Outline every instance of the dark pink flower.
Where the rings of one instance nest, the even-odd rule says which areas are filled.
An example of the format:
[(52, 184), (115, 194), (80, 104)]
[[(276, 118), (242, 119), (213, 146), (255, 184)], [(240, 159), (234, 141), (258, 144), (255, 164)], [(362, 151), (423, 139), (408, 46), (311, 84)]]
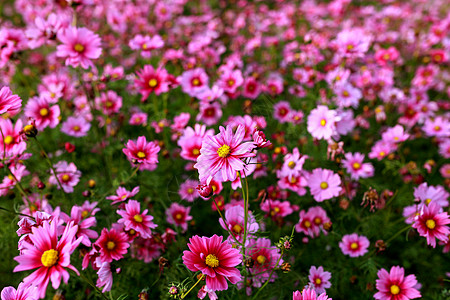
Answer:
[(149, 238), (153, 235), (151, 230), (158, 226), (152, 222), (154, 216), (147, 215), (148, 209), (145, 209), (141, 214), (140, 209), (140, 203), (135, 200), (130, 200), (125, 206), (125, 210), (118, 210), (117, 212), (122, 218), (118, 220), (118, 223), (123, 223), (127, 232), (132, 229), (139, 233), (142, 238)]
[(374, 296), (375, 299), (382, 300), (406, 300), (413, 299), (422, 297), (420, 293), (415, 287), (417, 285), (417, 281), (415, 275), (404, 276), (404, 268), (397, 266), (393, 266), (389, 272), (383, 268), (377, 272), (378, 278), (376, 281), (376, 287), (378, 291)]

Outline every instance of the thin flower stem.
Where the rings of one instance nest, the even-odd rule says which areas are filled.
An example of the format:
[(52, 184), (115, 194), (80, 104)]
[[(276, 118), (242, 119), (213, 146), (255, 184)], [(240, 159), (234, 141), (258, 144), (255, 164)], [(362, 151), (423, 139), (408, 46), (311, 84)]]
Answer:
[(0, 128), (0, 132), (2, 137), (3, 145), (3, 159), (1, 160), (5, 161), (6, 155), (6, 146), (4, 134), (1, 127)]
[(204, 277), (205, 276), (203, 273), (202, 275), (198, 280), (187, 292), (182, 295), (181, 294), (181, 299), (184, 299), (192, 290)]
[(228, 227), (228, 223), (226, 219), (224, 217), (220, 210), (215, 198), (213, 198), (215, 205), (219, 214), (225, 225), (226, 229), (228, 232), (240, 246), (243, 246), (241, 242), (239, 242)]
[(60, 188), (64, 195), (65, 199), (66, 200), (67, 200), (66, 193), (57, 175), (57, 173), (53, 166), (53, 165), (47, 153), (40, 142), (38, 140), (36, 137), (33, 137), (33, 138), (43, 154), (47, 162), (53, 173)]
[(31, 202), (28, 196), (20, 182), (17, 178), (12, 172), (9, 167), (8, 165), (6, 168), (7, 169), (10, 176), (15, 180), (16, 184), (15, 186), (19, 189), (20, 193), (27, 199), (28, 203), (32, 203)]
[(270, 281), (274, 272), (278, 265), (283, 255), (284, 251), (282, 249), (280, 256), (277, 261), (275, 267), (272, 269), (268, 279), (264, 284), (257, 292), (252, 299), (257, 299), (258, 294), (261, 292)]
[(18, 215), (30, 218), (34, 220), (35, 218), (29, 215), (18, 212), (12, 211), (3, 207), (0, 206), (0, 210), (2, 210), (8, 212), (12, 214)]
[(96, 285), (94, 285), (92, 281), (85, 276), (84, 275), (83, 273), (80, 273), (80, 277), (87, 283), (92, 287), (101, 295), (103, 299), (109, 300)]

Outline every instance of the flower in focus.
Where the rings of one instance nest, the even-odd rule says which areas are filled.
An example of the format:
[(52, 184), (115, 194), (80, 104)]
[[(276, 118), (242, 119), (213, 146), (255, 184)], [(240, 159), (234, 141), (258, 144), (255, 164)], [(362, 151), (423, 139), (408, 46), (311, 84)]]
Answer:
[(341, 186), (341, 180), (338, 174), (333, 173), (331, 170), (318, 168), (312, 171), (308, 178), (308, 185), (315, 200), (319, 202), (338, 196), (340, 191), (342, 190)]
[(222, 236), (213, 235), (211, 238), (205, 237), (200, 237), (196, 235), (189, 239), (188, 248), (189, 246), (190, 251), (187, 250), (183, 252), (183, 262), (189, 270), (194, 271), (192, 272), (201, 271), (206, 277), (206, 286), (213, 291), (227, 290), (228, 288), (227, 280), (234, 284), (241, 280), (241, 274), (235, 267), (241, 263), (242, 259), (239, 250), (235, 249), (227, 242), (222, 242), (223, 238)]
[(398, 299), (406, 300), (413, 299), (422, 297), (420, 293), (415, 287), (417, 285), (417, 281), (415, 275), (404, 276), (404, 268), (397, 266), (393, 266), (389, 272), (383, 268), (377, 272), (378, 278), (376, 281), (376, 287), (378, 291), (374, 296), (375, 299), (382, 300), (400, 300)]
[(139, 136), (137, 140), (138, 141), (128, 140), (125, 148), (122, 151), (133, 164), (153, 165), (158, 163), (158, 152), (161, 150), (158, 144), (154, 142), (147, 142), (145, 136)]
[(153, 235), (151, 230), (158, 226), (152, 222), (154, 216), (147, 215), (148, 209), (145, 209), (141, 214), (140, 209), (140, 203), (135, 200), (130, 200), (125, 206), (125, 210), (118, 210), (117, 212), (122, 218), (118, 220), (118, 223), (123, 223), (125, 226), (125, 230), (128, 231), (132, 229), (139, 233), (142, 238), (149, 238)]
[(119, 260), (123, 258), (124, 254), (126, 254), (127, 250), (130, 246), (127, 235), (123, 232), (116, 231), (114, 228), (109, 231), (104, 227), (99, 238), (94, 244), (100, 248), (100, 258), (101, 262), (111, 262), (114, 260)]
[(428, 246), (429, 244), (434, 248), (436, 245), (436, 238), (441, 241), (446, 242), (448, 241), (450, 232), (449, 228), (446, 224), (450, 224), (450, 220), (449, 216), (446, 211), (440, 213), (441, 208), (438, 204), (434, 202), (430, 202), (430, 204), (423, 206), (416, 219), (412, 226), (414, 228), (416, 228), (420, 235), (426, 237)]
[(368, 248), (370, 244), (369, 240), (364, 236), (360, 236), (355, 233), (348, 235), (344, 235), (341, 242), (340, 241), (339, 246), (344, 254), (353, 257), (363, 256), (364, 254), (368, 252)]
[(319, 106), (311, 111), (308, 117), (307, 122), (307, 129), (310, 134), (315, 138), (320, 139), (326, 139), (326, 140), (330, 139), (332, 135), (336, 134), (336, 123), (339, 119), (337, 116), (336, 111), (327, 109), (329, 108), (320, 104)]

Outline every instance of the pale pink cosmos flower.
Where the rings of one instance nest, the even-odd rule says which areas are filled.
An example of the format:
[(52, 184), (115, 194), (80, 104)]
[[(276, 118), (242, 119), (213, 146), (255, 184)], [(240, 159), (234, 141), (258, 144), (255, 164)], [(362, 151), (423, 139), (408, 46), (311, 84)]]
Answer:
[(66, 161), (60, 161), (53, 166), (56, 172), (56, 176), (59, 178), (57, 179), (51, 170), (52, 175), (50, 176), (48, 180), (50, 184), (57, 185), (57, 188), (60, 189), (58, 182), (62, 184), (61, 185), (65, 193), (71, 193), (74, 191), (74, 187), (78, 184), (81, 176), (81, 172), (77, 168), (75, 164), (71, 162), (69, 165)]
[(94, 67), (92, 60), (99, 58), (102, 52), (101, 45), (101, 41), (99, 36), (86, 28), (77, 28), (71, 26), (58, 32), (58, 38), (63, 44), (57, 46), (56, 56), (66, 58), (65, 64), (74, 67), (81, 65), (82, 69), (87, 69), (91, 66)]
[(441, 207), (445, 207), (449, 206), (448, 198), (450, 195), (443, 186), (437, 185), (439, 186), (428, 186), (428, 183), (424, 182), (417, 187), (414, 187), (414, 197), (422, 202), (420, 203), (427, 205), (431, 202), (435, 202)]
[(3, 181), (0, 184), (0, 196), (3, 196), (7, 194), (9, 190), (13, 189), (17, 183), (16, 179), (20, 182), (22, 178), (22, 177), (26, 176), (30, 174), (28, 170), (27, 171), (25, 165), (19, 164), (16, 165), (12, 166), (7, 166), (9, 167), (11, 172), (14, 176), (14, 177), (10, 175), (4, 177)]
[(170, 207), (166, 210), (166, 221), (170, 224), (172, 224), (176, 226), (180, 226), (184, 233), (187, 229), (188, 224), (187, 222), (191, 220), (192, 220), (192, 216), (189, 215), (191, 207), (185, 207), (176, 203), (172, 203)]
[(111, 268), (111, 264), (108, 262), (102, 262), (99, 257), (96, 260), (96, 264), (98, 268), (99, 268), (97, 272), (98, 278), (96, 284), (97, 287), (103, 287), (102, 292), (103, 293), (104, 293), (111, 290), (113, 282), (113, 278)]
[(145, 136), (139, 136), (136, 141), (128, 140), (126, 147), (122, 149), (123, 152), (127, 157), (133, 164), (154, 164), (158, 163), (158, 153), (160, 149), (159, 145), (155, 142), (147, 142)]
[(448, 224), (450, 224), (450, 220), (449, 215), (445, 212), (441, 212), (441, 208), (438, 204), (434, 202), (430, 202), (429, 204), (422, 207), (412, 226), (414, 228), (416, 228), (419, 234), (427, 239), (427, 244), (435, 248), (436, 244), (436, 238), (441, 241), (446, 242), (449, 240), (450, 230)]
[(226, 92), (231, 93), (235, 93), (238, 87), (240, 87), (243, 83), (243, 78), (242, 73), (239, 69), (235, 70), (232, 70), (228, 68), (225, 68), (223, 73), (221, 74), (219, 79), (216, 83)]
[(22, 282), (18, 286), (17, 290), (13, 287), (12, 286), (4, 287), (1, 292), (1, 300), (38, 300), (39, 298), (39, 294), (37, 288), (37, 287), (32, 284), (26, 284)]
[(406, 141), (409, 137), (409, 133), (408, 135), (404, 130), (403, 126), (402, 126), (398, 124), (394, 127), (388, 128), (382, 135), (382, 140), (386, 142), (387, 143), (398, 143)]
[(147, 124), (148, 116), (146, 113), (142, 112), (135, 112), (131, 114), (131, 116), (129, 120), (129, 124), (137, 126), (138, 125), (146, 126)]
[(308, 157), (309, 156), (300, 154), (299, 150), (297, 147), (293, 149), (292, 153), (289, 153), (284, 156), (284, 161), (281, 169), (277, 174), (278, 177), (284, 176), (288, 176), (290, 178), (295, 175), (303, 174), (302, 173), (303, 169), (303, 165)]
[(342, 160), (342, 164), (346, 169), (349, 174), (350, 174), (352, 179), (357, 180), (360, 178), (364, 178), (373, 177), (375, 169), (371, 163), (363, 163), (364, 157), (365, 155), (358, 152), (352, 153), (349, 152), (345, 154), (345, 159)]
[(332, 298), (328, 298), (328, 297), (325, 292), (317, 296), (317, 294), (313, 287), (307, 286), (309, 287), (305, 287), (302, 292), (298, 291), (294, 291), (293, 294), (293, 300), (332, 300)]
[(338, 174), (335, 174), (332, 170), (318, 168), (313, 170), (311, 174), (307, 178), (309, 187), (312, 195), (313, 195), (315, 200), (319, 202), (338, 196), (341, 190), (341, 180)]
[(81, 237), (82, 239), (81, 243), (89, 248), (91, 245), (90, 239), (98, 239), (98, 232), (88, 228), (96, 226), (97, 222), (94, 216), (87, 217), (87, 218), (83, 217), (83, 212), (81, 207), (76, 205), (72, 207), (70, 218), (66, 213), (61, 212), (60, 216), (63, 221), (68, 224), (70, 223), (78, 226), (78, 229), (75, 238)]
[(22, 105), (22, 101), (20, 97), (18, 95), (12, 94), (12, 92), (9, 87), (5, 86), (0, 89), (0, 115), (10, 111), (16, 111), (20, 109)]
[(181, 199), (185, 200), (189, 202), (192, 202), (200, 196), (198, 192), (197, 187), (199, 184), (199, 182), (195, 180), (189, 179), (180, 185), (180, 187), (178, 193), (180, 195)]
[(227, 278), (232, 284), (236, 284), (242, 277), (236, 266), (242, 262), (242, 256), (239, 252), (239, 250), (234, 248), (227, 242), (222, 242), (223, 238), (222, 236), (213, 235), (211, 238), (205, 237), (200, 237), (196, 235), (189, 239), (188, 248), (189, 246), (190, 251), (183, 251), (183, 262), (189, 270), (194, 272), (201, 271), (202, 274), (206, 275), (206, 286), (213, 291), (228, 290)]
[(125, 210), (118, 210), (117, 212), (122, 218), (118, 220), (118, 223), (123, 223), (127, 231), (132, 229), (136, 231), (143, 239), (152, 237), (152, 230), (158, 226), (152, 222), (154, 216), (147, 215), (148, 209), (145, 209), (141, 214), (140, 209), (140, 203), (135, 200), (130, 200), (125, 206)]
[(58, 105), (50, 106), (48, 100), (42, 97), (31, 97), (25, 107), (25, 115), (29, 118), (33, 118), (35, 122), (36, 128), (40, 131), (44, 130), (46, 127), (55, 128), (59, 123), (60, 109)]
[(326, 140), (330, 139), (332, 135), (336, 134), (336, 121), (339, 120), (337, 116), (336, 111), (328, 109), (328, 107), (321, 105), (311, 111), (308, 117), (307, 122), (307, 129), (310, 134), (315, 138), (320, 139), (326, 139)]
[(114, 201), (111, 204), (111, 205), (128, 200), (129, 199), (130, 199), (138, 193), (140, 188), (137, 186), (132, 189), (132, 191), (129, 191), (127, 190), (123, 187), (118, 187), (116, 191), (116, 195), (108, 196), (107, 195), (106, 199)]
[(142, 57), (146, 58), (150, 58), (151, 56), (151, 52), (152, 50), (161, 48), (164, 46), (164, 42), (160, 35), (154, 35), (153, 37), (147, 36), (149, 35), (143, 36), (141, 34), (137, 34), (129, 43), (130, 48), (134, 50), (140, 50), (141, 52)]
[(242, 159), (255, 156), (257, 154), (250, 152), (254, 147), (254, 142), (246, 142), (242, 143), (245, 133), (244, 126), (239, 125), (235, 133), (232, 132), (232, 128), (229, 124), (226, 128), (219, 126), (220, 133), (214, 136), (206, 136), (203, 141), (201, 150), (200, 151), (201, 155), (197, 158), (197, 162), (194, 166), (194, 168), (198, 169), (200, 181), (202, 182), (206, 180), (208, 184), (213, 178), (218, 178), (222, 181), (234, 181), (237, 176), (237, 171), (246, 171), (246, 165)]
[(329, 281), (331, 278), (331, 273), (327, 271), (324, 271), (323, 267), (321, 266), (317, 267), (313, 266), (310, 267), (308, 279), (310, 283), (314, 288), (317, 293), (324, 293), (326, 289), (331, 287), (331, 282)]
[(360, 90), (349, 83), (344, 83), (346, 84), (339, 85), (334, 88), (334, 92), (336, 93), (336, 101), (339, 107), (350, 107), (350, 106), (354, 108), (358, 107), (359, 101), (362, 97), (362, 94)]
[[(225, 210), (225, 223), (220, 217), (219, 221), (220, 225), (226, 230), (230, 231), (234, 237), (230, 236), (226, 239), (231, 243), (235, 242), (234, 238), (235, 238), (240, 242), (242, 242), (245, 226), (245, 212), (243, 207), (239, 205), (234, 205), (232, 206), (228, 206)], [(247, 234), (252, 234), (256, 233), (259, 229), (259, 225), (254, 217), (252, 212), (248, 210), (247, 229)]]
[(69, 116), (67, 120), (63, 122), (61, 128), (61, 132), (62, 132), (70, 136), (77, 137), (82, 137), (87, 135), (90, 129), (91, 125), (86, 119), (82, 116), (77, 117)]
[(359, 236), (358, 234), (354, 233), (349, 235), (344, 235), (341, 242), (339, 242), (339, 246), (342, 251), (344, 255), (348, 255), (351, 257), (355, 257), (362, 256), (366, 253), (368, 252), (368, 248), (370, 244), (369, 240), (364, 236)]
[(75, 239), (75, 235), (79, 227), (70, 223), (66, 226), (60, 239), (58, 241), (58, 232), (57, 227), (58, 221), (53, 220), (53, 222), (44, 222), (41, 227), (32, 227), (32, 233), (29, 237), (32, 243), (24, 242), (25, 249), (22, 252), (22, 254), (14, 258), (19, 264), (14, 268), (14, 272), (34, 269), (39, 268), (30, 275), (23, 279), (25, 283), (36, 283), (39, 293), (39, 298), (44, 298), (49, 281), (51, 280), (53, 288), (56, 289), (60, 286), (61, 277), (67, 285), (69, 276), (67, 268), (72, 270), (78, 275), (80, 274), (75, 267), (70, 264), (70, 256), (80, 243), (82, 238)]
[(201, 93), (208, 88), (209, 77), (208, 76), (203, 68), (195, 68), (195, 69), (184, 71), (180, 77), (180, 82), (183, 92), (186, 93), (192, 97), (195, 97)]
[(382, 140), (381, 140), (377, 142), (376, 142), (374, 146), (372, 146), (371, 151), (368, 155), (369, 158), (373, 159), (378, 158), (376, 159), (381, 160), (383, 159), (392, 152), (396, 150), (397, 149), (397, 145), (392, 143), (387, 143)]
[(376, 281), (376, 287), (378, 291), (374, 296), (375, 299), (380, 300), (406, 300), (418, 298), (422, 296), (418, 290), (414, 287), (418, 284), (415, 275), (411, 274), (412, 275), (405, 276), (404, 272), (404, 268), (397, 266), (393, 266), (389, 272), (383, 268), (377, 272), (378, 279)]
[(439, 116), (432, 119), (430, 118), (426, 120), (423, 127), (423, 131), (424, 131), (426, 135), (430, 136), (443, 137), (450, 137), (450, 122), (447, 117), (446, 119), (444, 116)]

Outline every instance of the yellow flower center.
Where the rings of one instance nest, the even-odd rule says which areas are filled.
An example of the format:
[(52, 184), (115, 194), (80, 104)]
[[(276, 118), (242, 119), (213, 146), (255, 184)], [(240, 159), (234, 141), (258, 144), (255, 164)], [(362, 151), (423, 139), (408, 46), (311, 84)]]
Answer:
[(385, 153), (386, 152), (383, 151), (379, 152), (379, 156), (383, 157), (384, 155), (385, 157)]
[(294, 184), (297, 182), (297, 178), (293, 176), (292, 176), (290, 180), (291, 183)]
[(257, 260), (258, 263), (262, 265), (263, 264), (266, 262), (266, 257), (262, 255), (259, 255), (256, 260)]
[(291, 161), (288, 163), (288, 167), (291, 169), (295, 169), (294, 168), (296, 165), (297, 164), (293, 161)]
[(187, 191), (188, 194), (192, 194), (194, 191), (194, 189), (192, 188), (188, 188)]
[(348, 46), (347, 44), (347, 49), (350, 50), (351, 50), (355, 47), (353, 45), (349, 44)]
[(429, 199), (428, 197), (425, 201), (426, 205), (428, 205), (431, 201), (430, 197)]
[(426, 221), (426, 227), (430, 229), (434, 229), (436, 226), (436, 222), (432, 219), (430, 219)]
[(318, 285), (320, 285), (322, 282), (320, 278), (316, 278), (315, 280), (315, 284)]
[(219, 266), (219, 261), (215, 255), (211, 254), (209, 254), (206, 258), (205, 262), (207, 266), (214, 268)]
[(46, 251), (42, 254), (41, 261), (45, 268), (46, 267), (51, 267), (57, 263), (58, 257), (59, 252), (53, 249), (51, 249)]
[(329, 185), (328, 184), (327, 182), (321, 182), (320, 187), (322, 189), (327, 189)]
[(317, 216), (314, 220), (314, 223), (318, 225), (322, 223), (322, 220), (318, 217)]
[(149, 80), (148, 85), (153, 88), (154, 87), (156, 87), (158, 82), (157, 81), (157, 80), (153, 78)]
[(354, 243), (351, 243), (350, 247), (352, 250), (356, 250), (358, 248), (358, 244), (356, 242), (352, 242)]
[(195, 155), (199, 155), (200, 153), (199, 149), (196, 149), (196, 148), (192, 150), (192, 154)]
[(106, 245), (107, 249), (109, 250), (113, 250), (115, 247), (115, 243), (112, 241), (108, 241)]
[(81, 216), (83, 217), (81, 218), (86, 218), (88, 216), (89, 212), (87, 210), (83, 210)]
[(70, 177), (68, 174), (64, 174), (61, 178), (63, 182), (65, 182), (69, 181)]
[(76, 125), (73, 127), (73, 130), (77, 132), (80, 131), (81, 127), (80, 129), (80, 126)]
[(437, 125), (434, 127), (435, 132), (436, 131), (440, 131), (441, 129), (441, 127)]
[(349, 95), (350, 95), (348, 91), (344, 90), (343, 92), (343, 96), (345, 97), (349, 97)]
[(239, 224), (235, 224), (233, 227), (233, 231), (238, 234), (240, 234), (241, 230), (242, 232), (242, 228)]
[(74, 49), (75, 51), (80, 52), (84, 51), (85, 47), (79, 43), (77, 43), (76, 45), (75, 43)]
[(361, 164), (357, 162), (356, 162), (354, 163), (353, 164), (353, 168), (357, 170), (361, 168)]
[(143, 220), (142, 216), (139, 214), (135, 214), (133, 218), (136, 222), (141, 223)]
[(40, 111), (39, 110), (41, 116), (43, 117), (47, 116), (49, 112), (47, 108), (41, 108)]
[(325, 126), (327, 122), (326, 121), (325, 119), (321, 119), (320, 124), (321, 126)]
[(110, 101), (106, 101), (106, 106), (107, 108), (111, 108), (113, 105), (114, 104)]
[(391, 294), (396, 295), (400, 293), (400, 288), (396, 285), (395, 284), (391, 286), (390, 289)]
[(146, 50), (148, 47), (148, 46), (145, 42), (142, 46), (142, 49)]
[(192, 85), (194, 86), (198, 86), (200, 83), (199, 79), (196, 78), (192, 80)]
[(231, 79), (229, 81), (228, 79), (228, 83), (227, 81), (229, 87), (233, 86), (235, 83), (235, 81)]
[(224, 158), (228, 156), (230, 152), (230, 146), (223, 144), (225, 145), (222, 145), (217, 151), (217, 155), (218, 153), (219, 157)]
[(4, 143), (8, 145), (12, 143), (14, 139), (13, 138), (13, 137), (8, 135), (8, 137), (7, 135), (4, 139)]
[(175, 219), (179, 220), (183, 219), (181, 218), (183, 217), (181, 213), (178, 213), (175, 215)]
[(144, 152), (140, 151), (137, 153), (137, 156), (142, 159), (146, 157), (146, 154)]
[(311, 222), (309, 221), (305, 221), (304, 224), (304, 226), (308, 228), (311, 227)]

